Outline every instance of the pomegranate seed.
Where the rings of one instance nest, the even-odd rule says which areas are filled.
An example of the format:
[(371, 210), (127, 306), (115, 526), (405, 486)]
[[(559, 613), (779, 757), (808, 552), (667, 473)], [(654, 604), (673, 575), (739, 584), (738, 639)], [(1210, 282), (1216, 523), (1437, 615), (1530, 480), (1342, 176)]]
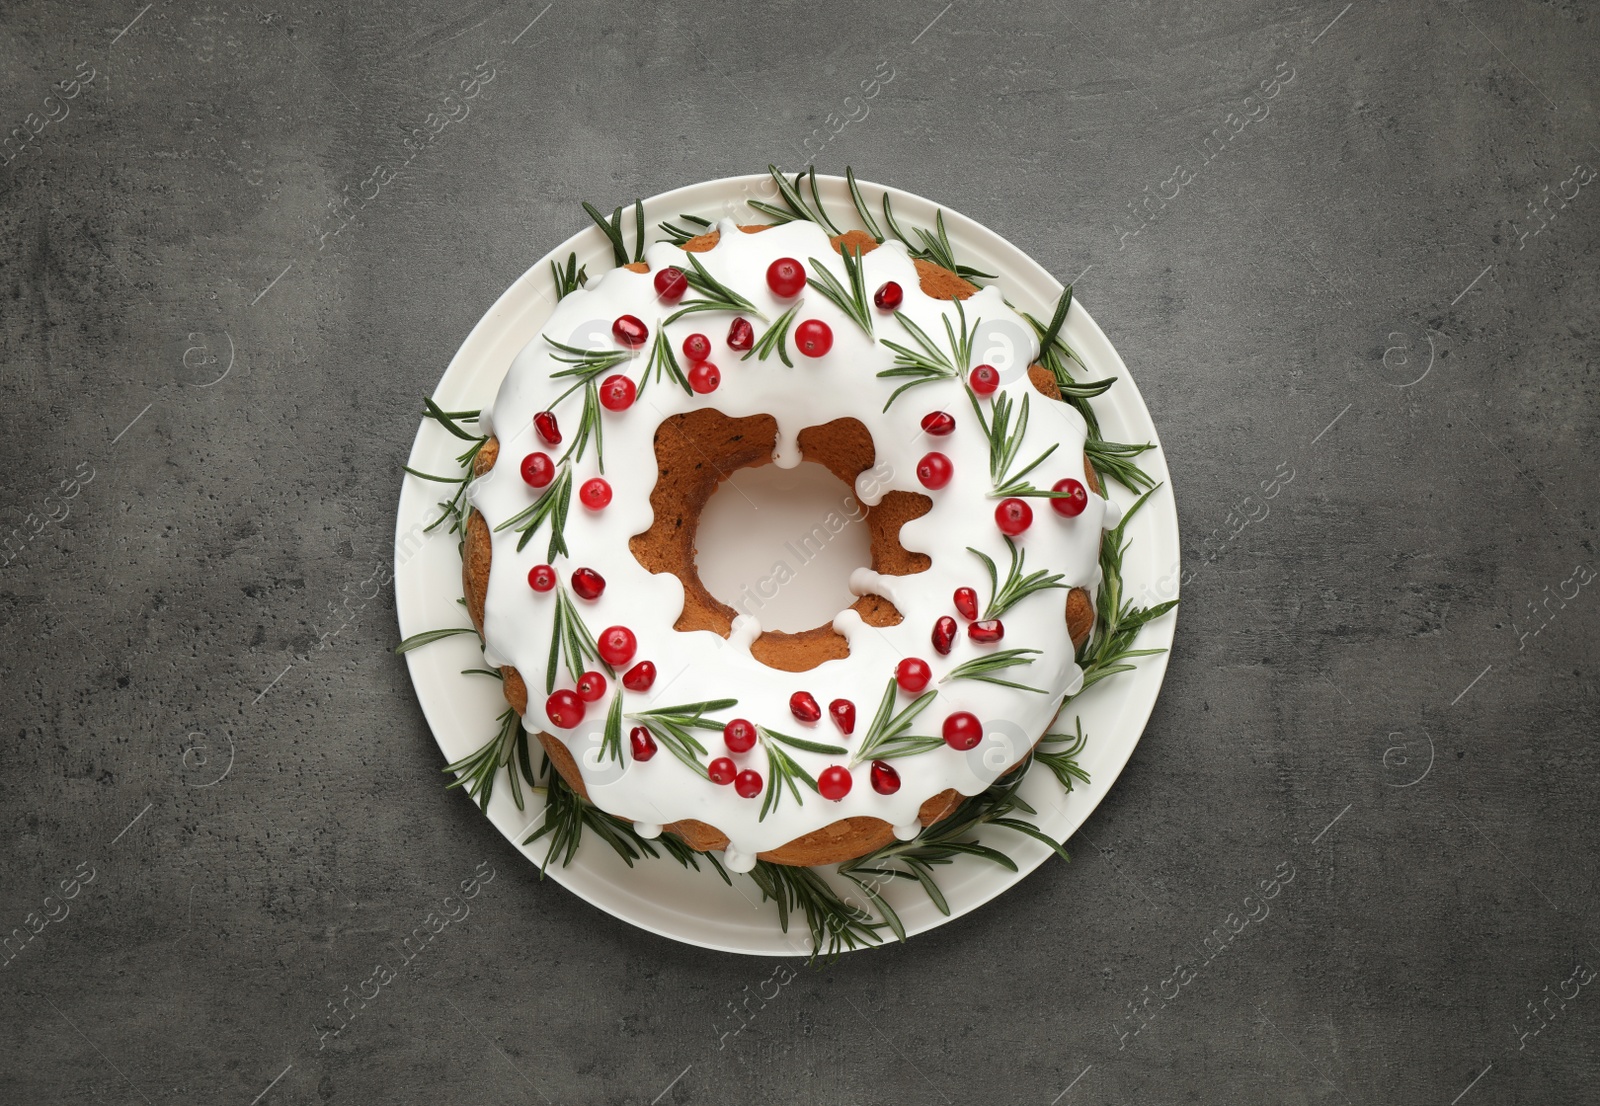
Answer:
[(736, 792), (743, 798), (754, 798), (760, 795), (763, 789), (763, 778), (756, 770), (747, 769), (739, 772), (734, 781)]
[(918, 658), (905, 658), (897, 665), (895, 679), (901, 689), (910, 694), (920, 693), (926, 688), (932, 677), (931, 669), (926, 662)]
[(528, 574), (529, 585), (533, 590), (541, 593), (550, 591), (555, 585), (558, 579), (552, 566), (541, 564), (533, 567)]
[(657, 746), (653, 737), (645, 727), (640, 726), (632, 729), (630, 733), (630, 741), (633, 759), (641, 762), (650, 760), (656, 754)]
[(703, 362), (693, 366), (689, 371), (687, 377), (691, 387), (697, 394), (708, 394), (716, 390), (720, 383), (720, 372), (716, 367), (708, 362)]
[(608, 482), (604, 478), (596, 477), (587, 481), (580, 487), (579, 496), (581, 502), (588, 509), (597, 511), (606, 507), (612, 501), (612, 490)]
[(841, 733), (847, 736), (852, 734), (856, 718), (856, 710), (853, 703), (849, 699), (834, 699), (829, 705), (829, 714)]
[(571, 575), (571, 582), (574, 592), (584, 599), (593, 600), (598, 598), (604, 591), (606, 583), (603, 577), (593, 569), (587, 568), (577, 568)]
[(806, 286), (807, 278), (805, 270), (799, 261), (792, 258), (781, 258), (771, 263), (766, 274), (767, 283), (774, 294), (782, 298), (793, 298)]
[(819, 794), (824, 798), (836, 802), (841, 800), (849, 794), (853, 784), (853, 779), (848, 769), (838, 765), (833, 765), (823, 770), (817, 778)]
[(598, 390), (600, 402), (607, 409), (613, 411), (622, 411), (631, 406), (636, 398), (637, 390), (633, 381), (624, 375), (613, 375), (603, 381)]
[(681, 299), (687, 291), (688, 283), (684, 273), (676, 267), (668, 266), (658, 271), (654, 278), (654, 287), (659, 297), (665, 302), (674, 303)]
[(607, 686), (607, 682), (604, 676), (599, 672), (591, 671), (583, 674), (577, 682), (576, 687), (579, 698), (586, 702), (595, 702), (604, 696)]
[(1026, 531), (1033, 521), (1033, 509), (1021, 498), (1008, 498), (1001, 501), (995, 511), (995, 518), (1000, 531), (1009, 536), (1014, 536)]
[(969, 750), (977, 746), (983, 738), (983, 728), (977, 717), (970, 712), (962, 711), (951, 714), (944, 722), (942, 732), (943, 740), (952, 748), (963, 751)]
[(711, 353), (711, 344), (709, 339), (706, 335), (699, 333), (692, 333), (683, 340), (682, 347), (685, 357), (692, 362), (698, 363), (707, 359)]
[(521, 463), (520, 469), (523, 480), (531, 487), (540, 488), (547, 486), (553, 478), (556, 470), (555, 462), (544, 452), (534, 452), (527, 455)]
[(637, 641), (634, 633), (626, 627), (618, 625), (605, 628), (597, 638), (597, 646), (601, 659), (614, 668), (627, 664), (635, 655), (637, 648)]
[(962, 587), (955, 590), (954, 595), (954, 604), (959, 613), (969, 621), (978, 619), (978, 604), (975, 590), (969, 587)]
[(1051, 491), (1071, 493), (1064, 497), (1050, 498), (1050, 506), (1060, 515), (1066, 517), (1075, 517), (1083, 512), (1087, 504), (1087, 493), (1083, 484), (1075, 479), (1067, 478), (1055, 483)]
[(635, 316), (626, 314), (619, 317), (613, 322), (612, 331), (614, 337), (619, 344), (632, 348), (640, 348), (648, 339), (648, 329), (642, 321)]
[(874, 304), (880, 310), (887, 312), (893, 312), (903, 303), (903, 290), (897, 282), (889, 281), (880, 287), (874, 294)]
[(947, 655), (951, 652), (958, 628), (955, 619), (949, 616), (943, 616), (937, 619), (932, 634), (932, 643), (935, 650), (941, 655)]
[(734, 719), (726, 724), (723, 731), (725, 744), (730, 751), (743, 754), (753, 748), (756, 742), (756, 729), (752, 723), (744, 719)]
[(820, 358), (831, 350), (833, 339), (831, 328), (824, 322), (812, 319), (801, 322), (795, 329), (796, 346), (800, 353), (813, 358)]
[(562, 437), (556, 417), (553, 412), (544, 411), (535, 415), (533, 420), (534, 426), (540, 437), (549, 445), (555, 445), (561, 443)]
[(640, 692), (646, 691), (653, 685), (657, 674), (655, 665), (649, 660), (639, 662), (625, 672), (622, 678), (623, 686), (629, 690)]
[(945, 454), (935, 451), (927, 454), (918, 462), (916, 473), (919, 480), (925, 487), (934, 490), (942, 489), (948, 484), (953, 475), (953, 466), (950, 460)]
[(550, 721), (559, 728), (570, 729), (578, 725), (583, 719), (585, 711), (585, 703), (574, 690), (562, 689), (550, 695), (547, 700), (545, 710)]
[(948, 435), (955, 429), (956, 423), (953, 417), (944, 411), (936, 411), (925, 415), (921, 421), (921, 428), (930, 435), (941, 436)]
[(821, 716), (821, 709), (816, 700), (808, 691), (794, 692), (789, 701), (790, 710), (794, 717), (802, 722), (813, 723), (819, 720)]
[(871, 784), (876, 792), (883, 795), (893, 795), (900, 789), (900, 779), (896, 770), (886, 762), (880, 761), (874, 761), (871, 765), (870, 774)]
[(739, 351), (746, 351), (752, 348), (755, 340), (753, 328), (750, 322), (741, 317), (736, 317), (730, 326), (727, 343), (730, 348)]
[(973, 622), (967, 627), (969, 639), (979, 643), (986, 644), (998, 642), (1004, 638), (1004, 628), (1002, 622), (996, 619)]
[(994, 367), (986, 364), (982, 364), (973, 369), (969, 377), (969, 381), (973, 392), (981, 396), (987, 396), (996, 391), (999, 385), (999, 373)]
[(710, 762), (707, 769), (711, 782), (720, 785), (725, 785), (733, 782), (737, 774), (736, 766), (730, 758), (724, 757), (719, 757)]

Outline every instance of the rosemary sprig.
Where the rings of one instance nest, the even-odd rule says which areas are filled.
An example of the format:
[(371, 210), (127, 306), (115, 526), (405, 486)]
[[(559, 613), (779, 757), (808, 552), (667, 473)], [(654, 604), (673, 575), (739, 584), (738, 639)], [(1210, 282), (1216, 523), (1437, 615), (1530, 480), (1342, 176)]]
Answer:
[(987, 555), (972, 547), (967, 548), (984, 563), (991, 582), (991, 599), (982, 615), (985, 620), (999, 618), (1024, 598), (1038, 591), (1068, 587), (1062, 582), (1064, 575), (1040, 570), (1024, 575), (1025, 550), (1020, 550), (1008, 536), (1004, 539), (1010, 553), (1010, 563), (1004, 584), (1000, 582), (995, 562)]
[(1031, 665), (1034, 657), (1042, 651), (1034, 649), (1009, 649), (999, 651), (962, 663), (942, 677), (940, 682), (963, 678), (977, 680), (1011, 688), (1043, 694), (1048, 694), (1045, 690), (1000, 678), (993, 674), (1013, 667)]
[(843, 900), (815, 869), (759, 861), (748, 875), (762, 893), (763, 899), (775, 902), (782, 931), (788, 933), (790, 913), (803, 913), (811, 936), (813, 961), (821, 954), (833, 959), (846, 950), (882, 943), (877, 933), (888, 923), (873, 920), (871, 912)]
[(577, 429), (571, 442), (560, 458), (563, 464), (581, 461), (591, 437), (595, 443), (598, 471), (604, 474), (603, 445), (603, 428), (597, 384), (591, 379), (584, 383), (584, 401)]
[[(750, 206), (775, 220), (780, 224), (795, 221), (812, 221), (825, 228), (830, 235), (838, 236), (841, 232), (828, 217), (821, 201), (817, 186), (815, 166), (811, 166), (797, 174), (792, 185), (775, 165), (769, 165), (769, 172), (786, 207), (779, 207), (757, 200), (748, 201)], [(811, 188), (812, 203), (807, 204), (801, 190), (808, 180)]]
[(957, 262), (945, 228), (941, 209), (936, 212), (936, 231), (932, 233), (922, 228), (914, 228), (922, 243), (920, 247), (907, 237), (894, 218), (888, 192), (881, 198), (886, 228), (891, 234), (905, 244), (912, 255), (938, 265), (970, 281), (976, 279), (991, 279), (995, 276)]
[(802, 782), (814, 792), (818, 791), (817, 781), (779, 746), (788, 745), (800, 749), (842, 755), (848, 751), (844, 748), (800, 740), (757, 725), (758, 739), (768, 758), (768, 771), (761, 809), (757, 820), (764, 820), (768, 813), (779, 805), (785, 787), (798, 805), (803, 805), (803, 800), (795, 780)]
[(619, 685), (613, 695), (606, 717), (600, 750), (600, 757), (602, 761), (609, 759), (620, 763), (622, 759), (622, 689)]
[[(1034, 761), (1044, 764), (1056, 777), (1061, 786), (1069, 793), (1073, 790), (1075, 781), (1090, 784), (1090, 775), (1077, 764), (1076, 757), (1084, 749), (1087, 739), (1082, 728), (1081, 719), (1076, 719), (1076, 734), (1055, 734), (1047, 733), (1041, 738), (1032, 755)], [(1056, 748), (1062, 745), (1066, 748)]]
[(683, 271), (688, 285), (703, 298), (683, 301), (679, 309), (662, 322), (663, 327), (686, 315), (701, 312), (749, 312), (766, 322), (766, 316), (755, 308), (753, 304), (727, 287), (709, 273), (695, 254), (688, 254), (689, 268)]
[(546, 695), (553, 692), (559, 663), (563, 661), (572, 680), (576, 682), (588, 668), (588, 662), (600, 665), (610, 677), (616, 677), (613, 668), (601, 658), (595, 641), (574, 604), (565, 585), (558, 583), (554, 590), (555, 610), (547, 670)]
[(440, 483), (457, 485), (450, 499), (437, 503), (441, 513), (423, 532), (430, 532), (448, 519), (450, 523), (448, 532), (455, 533), (463, 531), (466, 515), (465, 494), (472, 475), (472, 465), (487, 439), (487, 435), (473, 435), (460, 426), (461, 421), (477, 421), (480, 411), (445, 412), (430, 398), (424, 397), (425, 417), (436, 421), (454, 436), (468, 442), (469, 447), (455, 458), (462, 471), (458, 476), (446, 477), (424, 472), (407, 465), (403, 466), (404, 471), (419, 478)]
[(579, 267), (575, 251), (570, 253), (564, 268), (555, 261), (550, 263), (558, 301), (567, 295), (583, 287), (587, 279), (586, 266)]
[(851, 167), (846, 166), (846, 175), (848, 186), (852, 200), (858, 215), (866, 229), (880, 243), (884, 242), (884, 237), (873, 217), (870, 209), (861, 192)]
[(942, 738), (907, 733), (916, 717), (937, 697), (934, 691), (925, 692), (898, 713), (894, 711), (897, 689), (896, 681), (891, 678), (888, 682), (877, 711), (860, 744), (850, 761), (851, 766), (870, 760), (889, 760), (918, 754), (944, 745)]
[(472, 627), (455, 627), (451, 628), (428, 631), (413, 635), (403, 640), (394, 650), (394, 654), (401, 654), (435, 641), (454, 636), (478, 632)]
[(640, 377), (637, 392), (641, 397), (652, 380), (668, 379), (675, 382), (688, 394), (692, 394), (692, 389), (676, 358), (671, 342), (667, 339), (664, 327), (658, 327), (645, 368)]
[[(976, 395), (969, 390), (967, 394), (975, 415), (988, 440), (992, 484), (991, 498), (1022, 497), (1057, 498), (1069, 497), (1072, 493), (1039, 489), (1026, 480), (1027, 475), (1040, 466), (1057, 448), (1059, 444), (1053, 444), (1020, 471), (1011, 471), (1028, 426), (1030, 396), (1024, 393), (1020, 409), (1015, 408), (1009, 395), (1002, 392), (993, 397), (993, 419), (986, 419)], [(1013, 430), (1010, 425), (1013, 410), (1019, 410), (1017, 424)]]
[(609, 221), (591, 204), (584, 202), (582, 207), (610, 241), (617, 267), (642, 261), (645, 247), (645, 223), (641, 200), (634, 203), (635, 215), (635, 247), (633, 255), (629, 256), (622, 232), (623, 207), (618, 206)]
[(1123, 539), (1125, 528), (1154, 491), (1153, 486), (1131, 506), (1117, 526), (1104, 537), (1101, 549), (1102, 580), (1098, 591), (1095, 628), (1080, 651), (1079, 662), (1085, 675), (1078, 695), (1107, 677), (1134, 668), (1127, 661), (1133, 658), (1161, 653), (1162, 649), (1133, 649), (1132, 643), (1140, 628), (1174, 608), (1179, 600), (1171, 600), (1146, 609), (1122, 603), (1122, 559), (1127, 547)]
[(497, 532), (516, 527), (521, 535), (517, 548), (519, 552), (526, 546), (538, 528), (548, 520), (552, 526), (547, 560), (552, 561), (559, 555), (565, 555), (569, 552), (564, 539), (564, 529), (570, 509), (573, 477), (571, 463), (563, 462), (556, 476), (535, 501), (530, 506), (493, 529)]
[(1116, 443), (1091, 438), (1084, 447), (1096, 472), (1113, 480), (1134, 492), (1144, 489), (1154, 490), (1154, 481), (1131, 460), (1153, 448), (1153, 443), (1133, 444)]
[(750, 350), (745, 353), (741, 360), (747, 360), (753, 355), (764, 361), (776, 350), (781, 361), (786, 367), (793, 368), (794, 366), (787, 349), (787, 340), (793, 320), (804, 301), (798, 301), (766, 329)]
[(881, 343), (895, 352), (894, 366), (877, 374), (879, 378), (905, 378), (907, 382), (898, 386), (885, 403), (885, 412), (903, 392), (919, 385), (947, 379), (962, 378), (971, 368), (972, 345), (980, 320), (975, 320), (971, 328), (967, 327), (962, 301), (955, 300), (960, 328), (959, 337), (947, 316), (941, 316), (949, 343), (948, 352), (940, 347), (912, 320), (902, 312), (896, 311), (894, 316), (917, 344), (916, 349), (883, 338)]
[(515, 711), (509, 708), (496, 719), (500, 725), (499, 732), (484, 745), (467, 756), (446, 766), (441, 771), (456, 774), (457, 778), (447, 784), (447, 789), (465, 786), (468, 794), (483, 810), (487, 809), (499, 771), (506, 767), (514, 801), (518, 810), (524, 809), (519, 773), (510, 767), (514, 754), (526, 761), (528, 735)]
[(869, 337), (873, 336), (872, 310), (869, 304), (865, 287), (861, 254), (858, 249), (844, 249), (840, 254), (849, 285), (848, 290), (817, 258), (809, 258), (808, 284), (824, 296), (861, 327)]
[(669, 222), (663, 222), (657, 225), (667, 236), (668, 240), (674, 245), (681, 247), (686, 242), (705, 233), (712, 225), (711, 221), (694, 215), (681, 214), (678, 218), (689, 226), (682, 227)]
[(630, 351), (617, 349), (585, 349), (557, 341), (545, 335), (545, 341), (560, 352), (553, 355), (553, 359), (571, 367), (552, 372), (551, 379), (573, 379), (573, 383), (552, 402), (552, 408), (578, 388), (597, 379), (603, 374), (626, 362), (633, 356)]
[(660, 744), (680, 760), (692, 768), (703, 778), (708, 778), (708, 771), (700, 759), (706, 755), (706, 749), (693, 735), (692, 731), (697, 730), (721, 732), (725, 723), (703, 717), (708, 712), (725, 710), (737, 705), (737, 699), (720, 699), (660, 708), (628, 715), (628, 717), (644, 726)]

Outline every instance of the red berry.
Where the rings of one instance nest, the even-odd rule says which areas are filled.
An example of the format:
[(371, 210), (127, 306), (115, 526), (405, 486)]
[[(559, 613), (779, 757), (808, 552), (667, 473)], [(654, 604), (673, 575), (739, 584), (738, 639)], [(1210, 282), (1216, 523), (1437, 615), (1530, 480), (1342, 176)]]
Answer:
[(918, 658), (905, 658), (897, 665), (895, 678), (900, 688), (910, 694), (920, 693), (926, 688), (932, 677), (931, 669), (926, 662)]
[(972, 621), (978, 619), (978, 609), (976, 591), (969, 587), (962, 587), (955, 590), (954, 595), (954, 604), (959, 613), (967, 620)]
[(724, 741), (729, 750), (736, 753), (744, 753), (754, 747), (757, 738), (755, 726), (746, 719), (734, 719), (724, 726)]
[(603, 577), (593, 569), (587, 568), (578, 568), (571, 573), (571, 582), (574, 592), (584, 599), (593, 600), (598, 598), (604, 591), (606, 583)]
[(607, 409), (613, 411), (622, 411), (631, 406), (635, 400), (637, 391), (636, 386), (630, 378), (620, 375), (612, 375), (603, 381), (598, 390), (600, 402)]
[(734, 781), (736, 791), (743, 798), (754, 798), (760, 795), (763, 789), (763, 778), (756, 770), (747, 769), (739, 772)]
[(561, 443), (562, 437), (556, 417), (553, 412), (544, 411), (535, 415), (533, 421), (536, 430), (541, 438), (549, 445), (555, 445)]
[(720, 372), (716, 367), (708, 362), (702, 362), (691, 367), (687, 375), (691, 387), (697, 394), (707, 394), (716, 390), (720, 383)]
[(698, 363), (707, 359), (711, 353), (711, 344), (709, 339), (706, 335), (699, 333), (692, 333), (683, 340), (682, 347), (685, 357), (692, 362)]
[(829, 705), (829, 715), (842, 733), (847, 736), (852, 734), (856, 718), (856, 709), (851, 701), (842, 698), (833, 700)]
[(707, 769), (711, 782), (720, 785), (725, 785), (733, 782), (737, 774), (736, 766), (730, 758), (724, 757), (719, 757), (710, 762)]
[(953, 417), (944, 411), (936, 411), (925, 415), (921, 421), (921, 427), (928, 434), (938, 436), (948, 435), (955, 429), (956, 423)]
[(833, 765), (824, 769), (817, 777), (818, 791), (823, 798), (837, 802), (849, 794), (853, 784), (853, 779), (848, 769), (838, 765)]
[(886, 762), (880, 761), (874, 761), (871, 765), (870, 774), (871, 784), (876, 792), (883, 795), (893, 795), (900, 789), (900, 779), (896, 770)]
[(552, 566), (541, 564), (533, 567), (528, 574), (529, 585), (533, 590), (541, 593), (550, 591), (555, 585), (557, 581), (557, 576)]
[(805, 287), (807, 280), (805, 269), (800, 262), (792, 258), (781, 258), (771, 263), (766, 274), (767, 283), (774, 294), (782, 298), (793, 298)]
[(874, 303), (877, 308), (886, 312), (892, 312), (898, 308), (903, 301), (903, 291), (900, 285), (893, 281), (888, 281), (874, 293)]
[(995, 392), (999, 385), (1000, 380), (998, 371), (992, 366), (985, 364), (981, 364), (972, 370), (969, 380), (972, 391), (981, 396), (986, 396)]
[(550, 722), (559, 728), (570, 729), (581, 723), (585, 712), (585, 703), (574, 690), (562, 689), (550, 695), (547, 700), (545, 710)]
[(753, 328), (750, 322), (741, 317), (736, 317), (730, 326), (727, 341), (728, 346), (732, 349), (740, 351), (746, 351), (752, 348), (755, 340)]
[(612, 490), (609, 484), (604, 478), (596, 477), (587, 481), (580, 487), (579, 496), (580, 500), (585, 507), (591, 510), (601, 510), (611, 502), (612, 496)]
[(967, 627), (969, 639), (984, 644), (994, 643), (1003, 639), (1004, 629), (1002, 622), (996, 619), (973, 622)]
[(796, 346), (800, 353), (813, 358), (819, 358), (830, 352), (833, 342), (832, 330), (827, 324), (819, 320), (810, 319), (801, 322), (795, 329)]
[(683, 297), (687, 290), (688, 284), (684, 273), (676, 267), (669, 266), (657, 271), (654, 280), (654, 286), (659, 297), (665, 302), (674, 303)]
[(552, 459), (544, 452), (534, 452), (529, 454), (522, 460), (520, 471), (525, 482), (532, 487), (539, 488), (547, 486), (554, 477), (556, 467)]
[(603, 697), (606, 691), (607, 682), (602, 674), (595, 671), (583, 673), (577, 682), (576, 689), (580, 699), (586, 702), (594, 702)]
[(995, 518), (1000, 531), (1009, 536), (1015, 536), (1028, 529), (1033, 519), (1032, 508), (1021, 498), (1008, 498), (1001, 501), (995, 511)]
[(623, 686), (629, 690), (640, 692), (647, 691), (653, 684), (657, 674), (655, 665), (650, 661), (646, 660), (639, 663), (626, 671), (622, 678)]
[(951, 652), (958, 628), (955, 619), (949, 616), (943, 616), (937, 619), (932, 634), (932, 643), (935, 650), (941, 655), (947, 655)]
[(799, 691), (792, 694), (789, 703), (791, 712), (796, 719), (808, 723), (813, 723), (819, 720), (821, 716), (821, 709), (816, 700), (809, 692)]
[(648, 339), (648, 329), (642, 321), (635, 316), (626, 314), (618, 317), (613, 323), (612, 332), (614, 337), (619, 344), (632, 348), (640, 348)]
[(602, 631), (597, 639), (597, 646), (601, 659), (614, 668), (627, 664), (635, 655), (637, 648), (637, 640), (633, 632), (626, 627), (618, 625), (609, 627)]
[(945, 721), (942, 732), (943, 740), (952, 748), (963, 751), (969, 750), (977, 746), (983, 739), (983, 728), (977, 717), (970, 712), (962, 711), (951, 714)]
[(653, 737), (645, 727), (640, 726), (632, 729), (630, 733), (630, 742), (634, 761), (648, 761), (656, 754), (657, 746)]
[(1052, 509), (1064, 517), (1075, 517), (1083, 512), (1087, 504), (1087, 493), (1083, 484), (1075, 479), (1067, 478), (1055, 483), (1051, 490), (1057, 492), (1068, 492), (1068, 496), (1049, 499)]
[(932, 490), (942, 489), (948, 484), (953, 475), (953, 466), (950, 460), (945, 454), (935, 451), (927, 454), (917, 463), (916, 474), (922, 485)]

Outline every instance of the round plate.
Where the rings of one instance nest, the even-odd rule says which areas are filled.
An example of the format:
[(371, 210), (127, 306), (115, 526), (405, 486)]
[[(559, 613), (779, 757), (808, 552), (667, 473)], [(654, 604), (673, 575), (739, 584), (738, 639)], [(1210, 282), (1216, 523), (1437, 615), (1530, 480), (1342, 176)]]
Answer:
[[(707, 864), (689, 871), (667, 856), (627, 866), (607, 845), (588, 836), (570, 867), (550, 866), (548, 875), (585, 900), (632, 925), (696, 946), (761, 956), (811, 953), (804, 917), (791, 917), (788, 934), (780, 928), (776, 909), (744, 875), (726, 886)], [(1177, 597), (1179, 534), (1170, 479), (1150, 416), (1127, 367), (1078, 299), (1063, 331), (1093, 379), (1116, 376), (1118, 384), (1093, 403), (1108, 440), (1158, 443), (1138, 460), (1160, 487), (1127, 527), (1124, 594), (1142, 606)], [(1057, 841), (1069, 838), (1104, 798), (1129, 758), (1153, 709), (1166, 667), (1167, 653), (1137, 659), (1135, 670), (1108, 679), (1068, 705), (1090, 739), (1078, 762), (1093, 781), (1065, 795), (1050, 772), (1030, 771), (1020, 793), (1038, 812), (1037, 825)], [(614, 264), (609, 243), (592, 225), (564, 242), (525, 272), (478, 322), (449, 365), (433, 398), (447, 412), (490, 406), (513, 357), (538, 334), (556, 299), (549, 263), (573, 253), (597, 275)], [(407, 475), (401, 491), (397, 518), (395, 584), (401, 636), (470, 624), (458, 599), (462, 593), (458, 538), (441, 527), (424, 536), (444, 486)], [(420, 703), (447, 763), (465, 756), (497, 733), (496, 717), (507, 709), (498, 682), (461, 671), (485, 666), (474, 636), (460, 634), (405, 654)], [(1052, 855), (1042, 843), (1003, 828), (985, 828), (979, 838), (1012, 856), (1018, 872), (965, 856), (938, 874), (951, 914), (943, 915), (911, 881), (894, 881), (881, 891), (899, 913), (909, 935), (925, 932), (993, 900)], [(955, 211), (943, 208), (945, 226), (957, 257), (983, 271), (999, 273), (1001, 291), (1020, 309), (1048, 318), (1064, 286), (1007, 240)], [(687, 213), (707, 218), (759, 219), (746, 200), (773, 198), (770, 177), (755, 175), (699, 183), (644, 201), (647, 228)], [(544, 861), (548, 838), (526, 847), (520, 843), (541, 822), (542, 798), (524, 791), (525, 809), (518, 809), (504, 777), (495, 788), (487, 813), (493, 824), (536, 865)], [(452, 475), (464, 443), (431, 420), (422, 421), (408, 463), (420, 471)], [(933, 228), (938, 205), (913, 194), (860, 182), (869, 205), (887, 191), (901, 226)], [(1143, 627), (1136, 644), (1143, 648), (1170, 648), (1175, 630), (1175, 611)], [(817, 178), (829, 213), (853, 210), (844, 178)], [(1115, 487), (1111, 497), (1127, 508), (1133, 497)], [(440, 801), (468, 802), (464, 795), (443, 796)], [(632, 240), (631, 210), (623, 231)]]

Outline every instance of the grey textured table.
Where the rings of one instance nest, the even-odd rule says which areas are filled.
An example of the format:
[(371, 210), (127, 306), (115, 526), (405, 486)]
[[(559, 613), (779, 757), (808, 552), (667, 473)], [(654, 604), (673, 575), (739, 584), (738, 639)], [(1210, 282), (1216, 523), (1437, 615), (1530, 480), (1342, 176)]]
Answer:
[[(1596, 240), (1595, 22), (1580, 4), (1155, 4), (667, 5), (214, 5), (13, 3), (0, 19), (0, 155), (1, 534), (4, 852), (0, 867), (0, 1099), (7, 1103), (607, 1102), (1546, 1103), (1593, 1100), (1597, 1073), (1595, 716)], [(695, 950), (628, 928), (533, 874), (464, 797), (440, 789), (439, 758), (397, 657), (392, 594), (347, 602), (389, 557), (398, 474), (425, 395), (476, 318), (533, 259), (582, 225), (581, 199), (610, 207), (675, 185), (812, 159), (931, 196), (997, 228), (1077, 289), (1136, 373), (1169, 451), (1191, 577), (1165, 692), (1132, 763), (1071, 850), (993, 905), (929, 935), (799, 974), (736, 1036), (731, 1010), (773, 977), (774, 964)], [(494, 882), (335, 1040), (313, 1028), (481, 861)], [(401, 143), (485, 60), (495, 73), (471, 109), (413, 156)], [(861, 118), (858, 88), (889, 72)], [(1266, 518), (1244, 501), (1278, 486)]]

